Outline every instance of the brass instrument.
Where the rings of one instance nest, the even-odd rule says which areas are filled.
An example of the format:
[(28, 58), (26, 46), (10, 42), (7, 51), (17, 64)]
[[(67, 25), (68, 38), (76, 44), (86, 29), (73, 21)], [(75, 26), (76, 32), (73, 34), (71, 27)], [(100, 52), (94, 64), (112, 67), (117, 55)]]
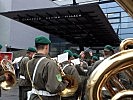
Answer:
[(62, 97), (66, 97), (73, 96), (76, 91), (78, 88), (78, 81), (71, 75), (65, 74), (63, 70), (60, 66), (59, 64), (58, 64), (62, 77), (62, 79), (68, 81), (69, 82), (67, 87), (64, 89), (66, 90), (64, 90), (60, 93), (58, 94)]
[[(121, 51), (104, 60), (101, 64), (99, 64), (95, 70), (92, 73), (87, 81), (87, 88), (86, 92), (88, 99), (89, 100), (103, 100), (104, 97), (103, 96), (105, 92), (108, 93), (108, 94), (112, 100), (118, 100), (112, 98), (123, 98), (123, 96), (133, 96), (133, 87), (132, 85), (128, 87), (128, 83), (129, 83), (133, 84), (133, 53), (133, 49), (130, 49), (126, 50), (124, 49), (128, 46), (126, 45), (133, 45), (133, 38), (128, 38), (130, 39), (123, 40), (120, 45), (120, 49)], [(126, 83), (125, 85), (121, 78), (117, 76), (121, 74), (122, 74), (124, 77), (125, 75)], [(122, 95), (118, 95), (122, 93), (123, 93)], [(124, 90), (124, 93), (123, 92)]]
[(4, 58), (1, 62), (1, 65), (4, 71), (4, 74), (6, 74), (10, 77), (8, 78), (10, 79), (6, 80), (0, 84), (2, 89), (7, 90), (11, 89), (11, 87), (15, 85), (16, 81), (15, 71), (13, 66), (9, 60), (5, 59)]

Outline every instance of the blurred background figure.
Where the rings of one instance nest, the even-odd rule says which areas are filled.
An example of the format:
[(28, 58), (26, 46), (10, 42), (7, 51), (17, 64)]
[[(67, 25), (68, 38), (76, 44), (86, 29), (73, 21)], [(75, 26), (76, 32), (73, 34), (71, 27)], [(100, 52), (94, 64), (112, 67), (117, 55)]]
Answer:
[(101, 61), (101, 59), (96, 61), (93, 65), (93, 67), (92, 65), (87, 74), (87, 76), (91, 76), (90, 75), (94, 70), (102, 61), (111, 56), (114, 54), (114, 50), (112, 46), (110, 45), (106, 45), (103, 50), (103, 59)]
[(98, 59), (98, 57), (96, 56), (92, 56), (91, 61), (91, 66), (93, 66), (93, 65)]

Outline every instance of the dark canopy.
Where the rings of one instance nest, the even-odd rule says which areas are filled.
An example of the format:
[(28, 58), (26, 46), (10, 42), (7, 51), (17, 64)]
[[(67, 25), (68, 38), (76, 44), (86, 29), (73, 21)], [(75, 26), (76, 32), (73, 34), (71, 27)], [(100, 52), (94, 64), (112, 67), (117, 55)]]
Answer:
[(92, 46), (104, 46), (107, 44), (109, 44), (113, 46), (118, 46), (120, 42), (120, 41), (117, 34), (114, 31), (112, 27), (108, 21), (106, 17), (102, 11), (98, 4), (87, 4), (85, 5), (69, 6), (65, 7), (47, 8), (41, 9), (37, 9), (18, 11), (7, 12), (1, 13), (1, 14), (12, 19), (28, 25), (53, 35), (57, 36), (64, 39), (69, 42), (80, 45), (81, 46), (87, 46), (85, 47)]

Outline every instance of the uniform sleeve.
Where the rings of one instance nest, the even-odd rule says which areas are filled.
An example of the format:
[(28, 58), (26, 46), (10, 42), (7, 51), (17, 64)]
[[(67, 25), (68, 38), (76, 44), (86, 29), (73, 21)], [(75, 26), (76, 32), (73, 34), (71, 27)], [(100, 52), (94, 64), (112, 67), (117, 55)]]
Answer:
[(74, 67), (76, 66), (71, 66), (73, 67), (71, 71), (72, 74), (71, 75), (75, 77), (79, 84), (81, 81), (81, 79), (79, 74), (76, 68)]
[(24, 75), (24, 72), (26, 68), (25, 69), (26, 65), (27, 61), (28, 63), (29, 58), (28, 57), (24, 57), (20, 63), (20, 70), (19, 74), (22, 75)]
[(95, 69), (103, 60), (99, 60), (98, 61), (97, 60), (89, 70), (88, 75), (89, 77), (91, 74)]
[(67, 85), (68, 84), (62, 81), (62, 77), (58, 69), (58, 67), (55, 62), (51, 62), (53, 61), (49, 62), (47, 66), (48, 68), (48, 79), (45, 87), (47, 88), (45, 89), (51, 93), (56, 93), (60, 92), (65, 89), (65, 88)]

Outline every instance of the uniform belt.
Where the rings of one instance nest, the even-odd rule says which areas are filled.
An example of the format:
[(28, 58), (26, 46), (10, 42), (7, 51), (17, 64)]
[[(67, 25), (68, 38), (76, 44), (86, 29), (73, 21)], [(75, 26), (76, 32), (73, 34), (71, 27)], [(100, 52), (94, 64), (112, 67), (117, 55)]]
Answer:
[(20, 76), (21, 79), (25, 79), (25, 76), (21, 75)]
[(58, 94), (52, 94), (47, 91), (41, 90), (37, 90), (33, 88), (32, 89), (31, 91), (28, 91), (28, 94), (31, 94), (29, 95), (34, 94), (46, 96), (56, 96)]

